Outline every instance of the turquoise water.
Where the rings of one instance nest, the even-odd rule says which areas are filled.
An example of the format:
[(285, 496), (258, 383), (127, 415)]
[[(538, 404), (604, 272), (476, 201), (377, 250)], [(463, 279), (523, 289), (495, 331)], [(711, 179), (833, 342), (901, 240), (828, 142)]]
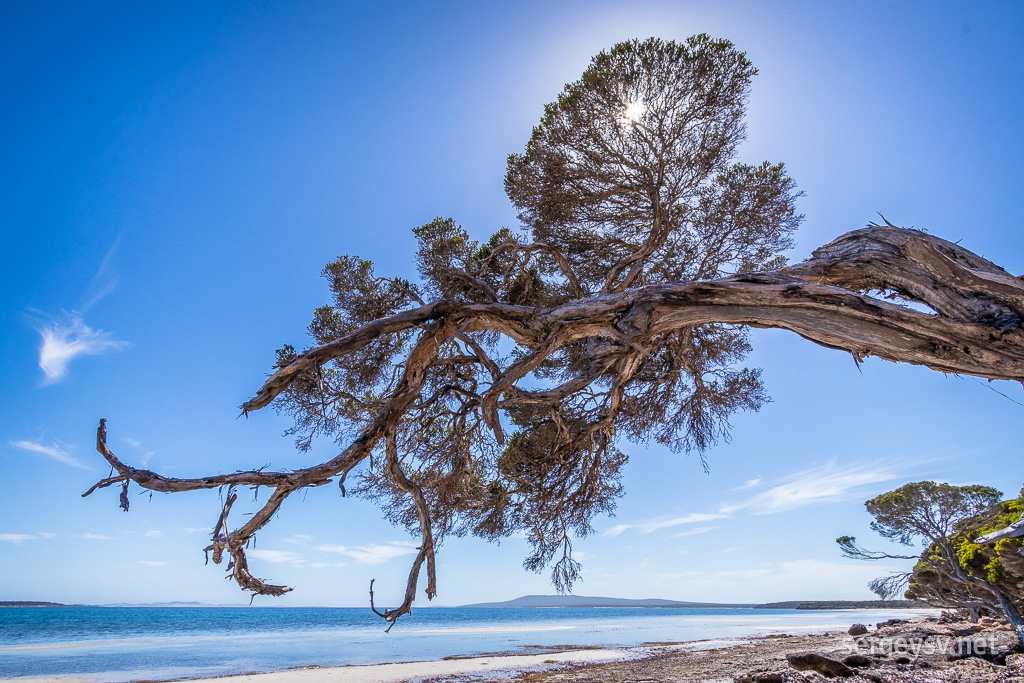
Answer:
[(0, 608), (0, 678), (32, 677), (77, 674), (113, 683), (140, 679), (157, 680), (279, 670), (298, 666), (359, 664), (440, 659), (449, 656), (572, 645), (632, 646), (650, 642), (672, 642), (749, 636), (770, 633), (847, 628), (852, 622), (873, 623), (890, 618), (907, 616), (907, 612), (872, 610), (826, 611), (737, 609), (630, 609), (618, 608), (503, 609), (421, 608), (402, 618), (391, 632), (385, 635), (381, 619), (362, 608), (143, 608), (68, 607), (64, 608)]

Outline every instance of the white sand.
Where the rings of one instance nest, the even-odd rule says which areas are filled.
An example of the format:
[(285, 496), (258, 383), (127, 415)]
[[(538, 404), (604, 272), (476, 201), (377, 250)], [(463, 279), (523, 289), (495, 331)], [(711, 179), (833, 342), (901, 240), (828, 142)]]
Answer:
[[(637, 650), (621, 649), (603, 649), (599, 650), (581, 650), (532, 655), (501, 655), (449, 660), (293, 669), (276, 672), (220, 677), (202, 680), (230, 683), (396, 683), (440, 677), (486, 674), (528, 670), (541, 670), (555, 665), (602, 662), (631, 659), (641, 654)], [(28, 683), (87, 683), (98, 679), (85, 676), (63, 676), (50, 678), (36, 678), (0, 679)]]

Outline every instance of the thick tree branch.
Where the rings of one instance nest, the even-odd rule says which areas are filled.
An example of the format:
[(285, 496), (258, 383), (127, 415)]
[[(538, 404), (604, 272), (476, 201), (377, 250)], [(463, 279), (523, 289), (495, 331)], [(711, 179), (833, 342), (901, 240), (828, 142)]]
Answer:
[(975, 542), (979, 544), (990, 543), (1004, 539), (1024, 537), (1024, 514), (1021, 519), (1006, 527), (977, 538)]
[[(564, 343), (592, 336), (619, 339), (623, 334), (640, 345), (655, 335), (695, 325), (721, 323), (790, 330), (822, 346), (851, 352), (860, 358), (875, 356), (891, 361), (923, 365), (939, 371), (1024, 382), (1024, 334), (1019, 323), (1024, 306), (1024, 282), (961, 247), (919, 231), (902, 228), (871, 226), (848, 234), (817, 250), (811, 259), (776, 272), (737, 275), (714, 280), (651, 285), (615, 294), (599, 295), (549, 308), (441, 301), (368, 324), (339, 341), (310, 350), (274, 374), (242, 409), (254, 410), (270, 403), (299, 373), (359, 349), (374, 338), (443, 317), (469, 331), (491, 331), (509, 335), (517, 342), (533, 346), (548, 338), (556, 328), (564, 329)], [(869, 296), (871, 290), (893, 290), (909, 300), (929, 305), (937, 316)], [(968, 285), (984, 287), (978, 292)]]

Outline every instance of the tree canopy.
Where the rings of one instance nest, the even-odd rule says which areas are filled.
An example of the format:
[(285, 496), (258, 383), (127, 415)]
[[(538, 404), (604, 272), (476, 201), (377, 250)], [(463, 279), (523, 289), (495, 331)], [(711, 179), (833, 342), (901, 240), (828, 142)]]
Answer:
[[(628, 444), (661, 443), (675, 450), (701, 453), (729, 435), (729, 418), (739, 410), (757, 410), (769, 399), (757, 369), (744, 367), (750, 326), (786, 328), (822, 345), (851, 352), (858, 361), (871, 356), (993, 378), (1024, 379), (1024, 285), (999, 267), (953, 243), (886, 223), (844, 235), (795, 266), (784, 265), (800, 217), (794, 205), (799, 193), (781, 163), (735, 164), (753, 66), (730, 42), (700, 35), (679, 43), (654, 40), (624, 42), (596, 56), (587, 71), (548, 105), (523, 154), (509, 156), (506, 190), (520, 213), (523, 229), (502, 228), (478, 242), (453, 219), (441, 217), (416, 228), (418, 282), (376, 274), (370, 260), (344, 255), (324, 267), (332, 300), (315, 311), (309, 329), (314, 345), (301, 353), (289, 344), (278, 350), (275, 372), (242, 410), (248, 412), (273, 404), (295, 418), (291, 431), (303, 451), (319, 438), (336, 441), (340, 454), (328, 461), (290, 472), (254, 471), (179, 480), (129, 466), (109, 451), (102, 422), (97, 447), (116, 472), (92, 488), (134, 483), (159, 492), (248, 485), (273, 490), (263, 507), (233, 532), (227, 524), (236, 493), (229, 491), (209, 548), (216, 563), (229, 552), (229, 569), (240, 586), (255, 593), (277, 595), (291, 589), (267, 584), (249, 573), (244, 548), (294, 491), (331, 482), (377, 501), (388, 518), (422, 537), (400, 607), (378, 613), (392, 623), (412, 606), (421, 569), (426, 564), (428, 598), (435, 594), (435, 549), (451, 535), (472, 534), (493, 541), (521, 531), (533, 546), (525, 564), (536, 571), (550, 566), (555, 587), (566, 591), (578, 574), (571, 540), (590, 533), (592, 520), (615, 506)], [(913, 309), (907, 301), (929, 306), (932, 314)]]
[(1002, 493), (990, 487), (978, 485), (960, 486), (927, 481), (908, 484), (865, 502), (867, 511), (875, 518), (870, 527), (882, 536), (908, 546), (922, 541), (925, 547), (919, 557), (869, 551), (858, 545), (854, 537), (846, 536), (837, 539), (844, 555), (854, 559), (915, 559), (916, 563), (911, 571), (874, 579), (870, 587), (885, 600), (903, 593), (907, 599), (920, 600), (936, 606), (986, 610), (1007, 616), (1024, 646), (1024, 560), (1021, 556), (1022, 540), (1018, 537), (1002, 538), (992, 545), (986, 545), (988, 535), (1004, 529), (1021, 518), (1024, 511), (1024, 490), (1017, 499), (1002, 501)]

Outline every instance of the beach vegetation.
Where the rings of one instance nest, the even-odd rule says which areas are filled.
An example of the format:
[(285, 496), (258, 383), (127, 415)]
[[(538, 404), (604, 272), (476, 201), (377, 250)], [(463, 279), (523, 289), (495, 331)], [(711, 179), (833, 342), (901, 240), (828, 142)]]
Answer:
[(1003, 501), (1001, 492), (990, 487), (977, 485), (961, 486), (926, 481), (908, 484), (865, 502), (866, 508), (874, 519), (870, 527), (883, 537), (906, 546), (924, 543), (919, 556), (870, 551), (857, 544), (855, 537), (845, 536), (836, 539), (845, 557), (863, 560), (917, 559), (909, 572), (899, 572), (874, 580), (869, 586), (884, 600), (900, 595), (932, 605), (968, 610), (975, 619), (981, 611), (1006, 616), (1024, 645), (1024, 558), (1020, 553), (1024, 540), (1024, 489), (1018, 498)]

